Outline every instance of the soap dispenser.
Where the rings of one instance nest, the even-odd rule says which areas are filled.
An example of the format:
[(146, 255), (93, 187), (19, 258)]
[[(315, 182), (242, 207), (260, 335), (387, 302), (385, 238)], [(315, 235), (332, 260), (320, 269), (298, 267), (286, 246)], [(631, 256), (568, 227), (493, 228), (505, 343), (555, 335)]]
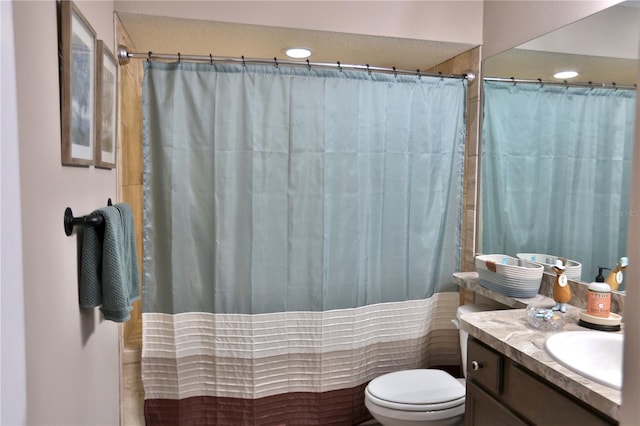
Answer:
[(605, 281), (602, 271), (610, 268), (598, 267), (599, 271), (594, 281), (588, 286), (587, 307), (587, 313), (594, 316), (608, 318), (610, 314), (611, 288)]
[(621, 257), (618, 262), (615, 268), (610, 272), (605, 281), (610, 287), (612, 291), (616, 291), (622, 283), (623, 279), (623, 271), (628, 265), (628, 257)]
[(553, 269), (556, 274), (556, 278), (553, 289), (553, 298), (556, 303), (552, 310), (564, 313), (567, 311), (566, 304), (570, 301), (572, 293), (566, 276), (564, 273), (565, 267), (561, 259), (557, 259), (552, 269)]

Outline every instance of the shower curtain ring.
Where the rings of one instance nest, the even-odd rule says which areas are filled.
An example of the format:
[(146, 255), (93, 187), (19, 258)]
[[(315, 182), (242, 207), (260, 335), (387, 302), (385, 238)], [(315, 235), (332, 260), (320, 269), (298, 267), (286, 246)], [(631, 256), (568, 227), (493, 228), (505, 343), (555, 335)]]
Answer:
[(369, 64), (366, 64), (367, 73), (370, 75), (371, 75), (371, 73), (370, 69)]
[(208, 55), (210, 56), (210, 64), (213, 65), (213, 58), (212, 54)]
[(150, 62), (151, 61), (152, 51), (148, 51), (147, 63), (148, 62)]
[(416, 71), (416, 75), (420, 80), (421, 78), (421, 76), (420, 69), (417, 69)]
[(441, 71), (438, 72), (438, 73), (440, 77), (440, 80), (443, 81), (443, 75)]
[(242, 64), (243, 68), (246, 68), (245, 57), (243, 56), (241, 56), (242, 60)]
[(178, 63), (182, 62), (181, 61), (181, 55), (179, 51), (178, 53)]
[(537, 79), (540, 84), (540, 88), (542, 88), (544, 86), (543, 82), (541, 78), (539, 78)]
[(514, 87), (516, 84), (516, 82), (514, 77), (510, 77), (512, 81)]
[(396, 68), (394, 65), (392, 68), (393, 69), (393, 73), (394, 77), (397, 77), (397, 73)]
[(309, 71), (311, 71), (311, 67), (310, 63), (308, 59), (306, 59), (307, 66)]
[(276, 57), (272, 58), (274, 59), (275, 68), (277, 69), (279, 68), (278, 64), (277, 59)]
[(341, 61), (337, 61), (337, 66), (339, 71), (342, 72), (342, 68), (340, 62)]

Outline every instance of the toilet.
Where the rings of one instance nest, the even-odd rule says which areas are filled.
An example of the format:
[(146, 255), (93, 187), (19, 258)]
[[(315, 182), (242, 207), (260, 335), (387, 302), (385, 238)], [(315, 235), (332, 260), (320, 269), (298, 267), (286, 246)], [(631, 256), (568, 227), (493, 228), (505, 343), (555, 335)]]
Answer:
[[(448, 426), (461, 425), (464, 419), (465, 405), (465, 380), (455, 378), (445, 371), (434, 369), (411, 369), (388, 373), (373, 379), (367, 386), (365, 390), (365, 405), (373, 417), (383, 426)], [(500, 309), (495, 306), (480, 304), (461, 305), (457, 311), (457, 320), (452, 321), (459, 327), (460, 316), (466, 313)], [(459, 330), (463, 372), (466, 378), (466, 350), (468, 333)]]

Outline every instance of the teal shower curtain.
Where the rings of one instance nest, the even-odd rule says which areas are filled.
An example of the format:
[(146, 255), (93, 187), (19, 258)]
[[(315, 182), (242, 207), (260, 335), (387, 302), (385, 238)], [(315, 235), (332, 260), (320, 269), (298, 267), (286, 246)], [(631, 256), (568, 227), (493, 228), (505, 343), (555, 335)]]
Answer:
[(576, 260), (582, 263), (582, 280), (592, 281), (597, 274), (597, 266), (613, 268), (619, 257), (626, 255), (627, 223), (633, 212), (629, 211), (630, 179), (636, 103), (636, 91), (593, 87), (587, 88), (485, 81), (483, 91), (482, 162), (481, 182), (482, 202), (482, 252), (514, 255), (519, 252), (548, 254)]
[[(147, 421), (160, 424), (190, 404), (191, 415), (223, 424), (228, 416), (236, 416), (239, 424), (268, 424), (286, 420), (286, 409), (294, 409), (293, 417), (319, 409), (310, 424), (332, 424), (321, 408), (336, 403), (327, 393), (353, 392), (335, 424), (368, 416), (361, 403), (361, 386), (383, 369), (458, 361), (452, 356), (455, 330), (431, 317), (438, 312), (453, 317), (457, 298), (451, 275), (459, 266), (466, 82), (462, 80), (295, 67), (244, 65), (146, 62), (143, 89), (144, 125), (144, 204), (143, 381), (145, 385)], [(300, 405), (281, 402), (295, 393), (308, 396)], [(283, 418), (274, 415), (275, 407), (281, 407)]]

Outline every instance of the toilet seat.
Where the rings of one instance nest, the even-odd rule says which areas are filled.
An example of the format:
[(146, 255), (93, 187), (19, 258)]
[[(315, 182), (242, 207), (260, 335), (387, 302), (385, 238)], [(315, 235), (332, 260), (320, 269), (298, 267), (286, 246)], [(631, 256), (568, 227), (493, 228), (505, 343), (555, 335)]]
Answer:
[(394, 410), (421, 412), (446, 410), (464, 405), (465, 401), (465, 387), (456, 379), (442, 370), (428, 369), (416, 369), (393, 372), (383, 375), (371, 381), (366, 388), (365, 392), (369, 400), (376, 405)]

